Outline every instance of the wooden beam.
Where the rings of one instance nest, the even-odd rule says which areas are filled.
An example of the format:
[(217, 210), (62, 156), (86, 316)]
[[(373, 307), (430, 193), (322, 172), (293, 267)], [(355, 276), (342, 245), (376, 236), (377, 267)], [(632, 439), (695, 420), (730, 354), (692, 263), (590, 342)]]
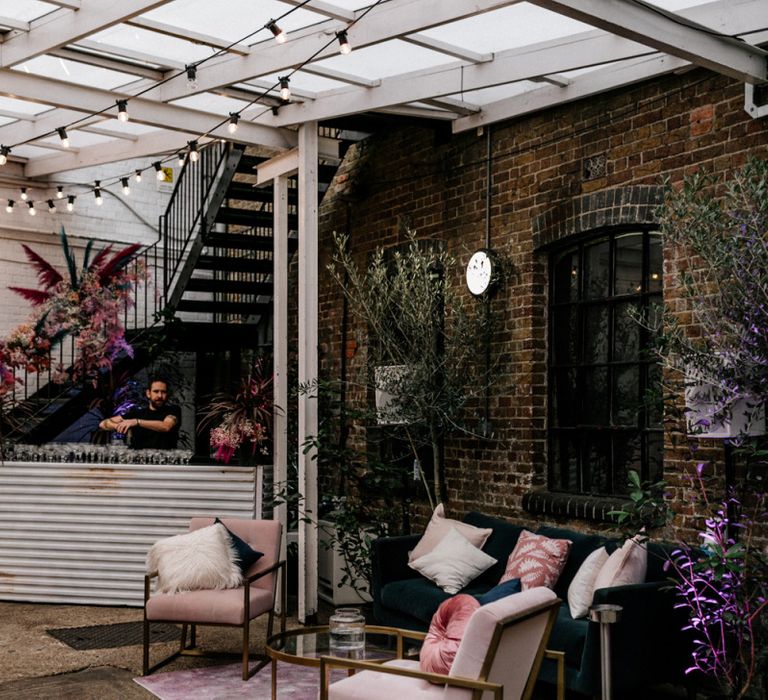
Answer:
[(287, 176), (293, 174), (298, 170), (299, 162), (299, 157), (298, 148), (295, 148), (282, 153), (258, 165), (257, 170), (257, 180), (254, 186), (261, 186), (281, 176)]

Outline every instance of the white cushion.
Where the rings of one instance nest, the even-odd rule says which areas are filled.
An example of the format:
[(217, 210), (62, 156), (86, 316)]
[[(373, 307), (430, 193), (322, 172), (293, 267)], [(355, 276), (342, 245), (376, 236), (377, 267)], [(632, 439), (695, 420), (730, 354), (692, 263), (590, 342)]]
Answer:
[(455, 529), (476, 547), (482, 548), (492, 532), (492, 528), (480, 528), (452, 519), (446, 518), (442, 502), (436, 507), (424, 533), (422, 537), (414, 548), (409, 554), (409, 563), (431, 552), (440, 542), (451, 528)]
[(647, 545), (639, 535), (634, 538), (626, 540), (623, 546), (612, 553), (598, 574), (594, 586), (594, 590), (607, 587), (643, 583), (646, 577), (647, 569)]
[(409, 563), (409, 566), (437, 584), (445, 592), (453, 594), (464, 588), (467, 584), (496, 563), (496, 559), (483, 552), (466, 539), (458, 530), (451, 528), (437, 546), (429, 553)]
[(221, 524), (215, 524), (188, 533), (158, 540), (149, 550), (146, 562), (148, 572), (158, 571), (157, 593), (173, 593), (190, 590), (235, 588), (242, 584), (242, 574), (237, 561), (237, 554), (225, 527)]
[(609, 558), (609, 554), (604, 547), (600, 547), (586, 557), (572, 580), (567, 593), (568, 603), (571, 615), (575, 619), (587, 616), (593, 598), (595, 581), (599, 573)]

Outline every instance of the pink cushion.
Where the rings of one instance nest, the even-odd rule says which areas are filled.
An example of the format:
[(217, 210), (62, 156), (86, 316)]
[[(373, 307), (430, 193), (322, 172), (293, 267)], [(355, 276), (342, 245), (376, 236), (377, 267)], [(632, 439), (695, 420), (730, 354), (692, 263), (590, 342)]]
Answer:
[(553, 539), (523, 530), (516, 545), (508, 560), (505, 572), (500, 580), (500, 584), (514, 578), (520, 578), (522, 590), (543, 586), (551, 589), (556, 583), (566, 562), (572, 542), (564, 539)]
[[(432, 684), (424, 680), (393, 675), (386, 675), (370, 671), (363, 671), (332, 683), (329, 687), (329, 700), (410, 700), (444, 700), (444, 686)], [(396, 660), (384, 663), (383, 666), (393, 666), (413, 670), (419, 670), (417, 662), (408, 660)], [(462, 700), (471, 700), (471, 691), (463, 689)]]
[(426, 529), (424, 534), (413, 550), (409, 554), (409, 563), (431, 552), (439, 544), (452, 528), (455, 529), (473, 545), (479, 549), (481, 549), (492, 532), (491, 528), (480, 528), (452, 519), (445, 517), (443, 504), (438, 504)]
[[(243, 623), (244, 611), (244, 592), (242, 587), (232, 589), (191, 591), (175, 594), (159, 594), (151, 596), (146, 605), (147, 619), (155, 621), (168, 621), (239, 625)], [(272, 608), (272, 592), (253, 586), (250, 590), (250, 620)]]
[(647, 547), (639, 535), (634, 538), (628, 539), (620, 549), (614, 551), (603, 566), (595, 579), (594, 590), (602, 588), (624, 585), (643, 583), (646, 577), (647, 567)]
[(480, 607), (480, 603), (471, 595), (460, 594), (444, 601), (439, 607), (433, 616), (427, 635), (423, 642), (420, 654), (420, 667), (422, 671), (444, 674), (448, 674), (466, 628), (473, 613)]

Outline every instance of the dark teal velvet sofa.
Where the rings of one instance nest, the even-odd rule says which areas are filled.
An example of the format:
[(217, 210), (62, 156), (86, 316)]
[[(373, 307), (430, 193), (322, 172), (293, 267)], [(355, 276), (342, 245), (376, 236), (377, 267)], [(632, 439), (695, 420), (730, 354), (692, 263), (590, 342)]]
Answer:
[[(622, 687), (635, 689), (661, 682), (682, 682), (684, 670), (690, 657), (689, 643), (681, 630), (685, 623), (684, 614), (674, 608), (674, 591), (664, 570), (668, 549), (651, 541), (649, 545), (648, 572), (644, 583), (596, 590), (592, 604), (611, 603), (623, 606), (622, 619), (611, 627), (614, 696), (619, 698)], [(420, 535), (380, 538), (373, 543), (372, 580), (373, 614), (379, 624), (421, 631), (426, 631), (437, 606), (451, 596), (407, 566), (408, 554), (419, 540)], [(584, 560), (594, 549), (606, 545), (610, 551), (616, 545), (602, 536), (582, 533), (562, 528), (540, 527), (535, 532), (552, 538), (569, 539), (573, 543), (564, 569), (554, 589), (563, 602), (547, 648), (565, 652), (566, 688), (575, 692), (590, 695), (600, 694), (600, 637), (598, 625), (585, 619), (572, 619), (567, 602), (568, 586)], [(497, 559), (497, 563), (460, 592), (479, 596), (497, 584), (523, 527), (472, 511), (463, 520), (471, 525), (494, 530), (482, 550)], [(540, 681), (556, 684), (555, 662), (545, 660), (540, 676)]]

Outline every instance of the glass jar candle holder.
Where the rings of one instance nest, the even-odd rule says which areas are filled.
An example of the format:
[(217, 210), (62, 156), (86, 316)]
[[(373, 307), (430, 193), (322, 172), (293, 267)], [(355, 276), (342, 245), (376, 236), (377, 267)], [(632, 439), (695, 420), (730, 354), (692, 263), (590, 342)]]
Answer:
[(329, 638), (331, 654), (354, 657), (361, 656), (365, 646), (365, 619), (359, 608), (338, 608), (329, 619)]

